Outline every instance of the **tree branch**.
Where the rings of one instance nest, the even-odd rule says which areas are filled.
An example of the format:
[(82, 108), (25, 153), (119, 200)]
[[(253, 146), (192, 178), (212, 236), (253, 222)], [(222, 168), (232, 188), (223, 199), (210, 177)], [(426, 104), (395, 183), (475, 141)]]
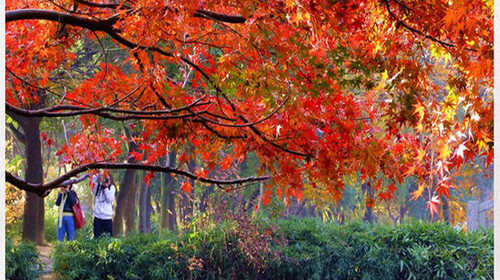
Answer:
[(7, 127), (14, 135), (19, 141), (25, 143), (26, 139), (26, 137), (22, 132), (15, 128), (13, 124), (8, 122)]
[[(413, 33), (415, 33), (424, 37), (443, 46), (444, 47), (456, 47), (456, 45), (442, 41), (436, 38), (416, 29), (412, 27), (411, 27), (401, 20), (391, 11), (389, 1), (392, 1), (390, 0), (384, 0), (385, 5), (389, 15), (397, 21), (397, 24), (399, 24)], [(477, 52), (477, 50), (469, 48), (465, 48), (465, 50), (476, 52)], [(399, 3), (395, 1), (398, 5)]]
[(241, 184), (266, 180), (270, 178), (270, 176), (263, 176), (257, 177), (253, 176), (249, 177), (231, 180), (222, 180), (203, 177), (199, 177), (195, 174), (190, 172), (165, 166), (151, 165), (147, 165), (135, 163), (118, 163), (97, 162), (91, 163), (80, 166), (71, 170), (65, 174), (47, 183), (31, 183), (24, 180), (7, 171), (6, 172), (6, 182), (10, 183), (20, 189), (38, 194), (38, 195), (43, 196), (48, 190), (56, 188), (60, 186), (78, 174), (94, 169), (132, 169), (156, 172), (172, 173), (187, 177), (205, 183), (210, 183), (222, 185), (226, 185)]
[[(191, 108), (210, 104), (209, 102), (199, 102), (205, 98), (201, 98), (186, 106), (181, 107), (168, 110), (148, 111), (141, 111), (121, 109), (109, 107), (90, 108), (72, 105), (59, 105), (47, 108), (31, 110), (16, 107), (6, 102), (6, 111), (19, 115), (29, 117), (62, 117), (93, 114), (107, 118), (117, 120), (142, 119), (174, 119), (194, 117), (197, 114), (192, 113), (175, 115), (177, 113), (184, 111), (192, 112)], [(113, 115), (108, 113), (121, 113), (126, 115), (119, 116)], [(195, 113), (202, 114), (205, 112), (201, 111)]]
[(82, 0), (74, 0), (77, 2), (86, 6), (100, 8), (109, 8), (114, 9), (118, 8), (121, 4), (115, 3), (96, 3), (88, 1)]
[(203, 10), (198, 9), (194, 14), (194, 17), (204, 18), (208, 19), (212, 19), (223, 22), (230, 23), (245, 23), (247, 19), (243, 17), (238, 15), (228, 15), (220, 13)]
[(199, 122), (209, 131), (214, 134), (219, 138), (227, 140), (239, 139), (243, 139), (248, 137), (245, 135), (234, 136), (228, 135), (224, 135), (215, 129), (209, 126), (205, 121), (201, 120)]
[[(78, 183), (86, 179), (86, 178), (91, 175), (88, 173), (76, 178), (70, 179), (67, 180), (62, 183), (61, 182), (61, 186), (68, 185), (70, 185)], [(52, 189), (50, 189), (46, 191), (40, 196), (44, 197), (48, 196), (51, 193)]]
[(219, 126), (231, 127), (240, 128), (252, 126), (263, 122), (269, 119), (279, 111), (285, 104), (288, 100), (289, 99), (289, 95), (288, 93), (285, 99), (275, 110), (265, 117), (251, 123), (237, 124), (231, 124), (215, 121), (208, 118), (206, 118), (202, 116), (196, 112), (190, 110), (188, 111), (194, 114), (198, 117), (208, 122), (215, 124)]
[[(223, 22), (230, 23), (245, 23), (247, 18), (237, 15), (230, 15), (198, 9), (197, 9), (193, 16), (195, 17), (208, 19), (212, 19)], [(115, 9), (119, 8), (121, 4), (117, 3), (97, 3), (84, 0), (76, 0), (76, 2), (90, 7)]]
[(116, 17), (112, 17), (104, 20), (87, 18), (65, 13), (54, 11), (43, 10), (37, 9), (22, 9), (16, 10), (6, 11), (6, 22), (10, 22), (22, 20), (27, 20), (31, 19), (38, 20), (45, 20), (54, 21), (75, 26), (81, 27), (89, 30), (109, 32), (113, 32), (113, 28), (112, 25), (119, 19)]
[(159, 120), (176, 119), (181, 119), (195, 117), (197, 116), (191, 113), (187, 114), (170, 115), (158, 114), (158, 111), (152, 112), (133, 111), (136, 113), (131, 113), (119, 116), (108, 113), (105, 111), (116, 111), (111, 108), (102, 107), (102, 108), (87, 109), (75, 106), (67, 105), (55, 106), (48, 109), (56, 108), (57, 109), (68, 109), (72, 107), (73, 111), (65, 112), (52, 112), (45, 109), (34, 110), (22, 109), (6, 103), (6, 108), (7, 112), (13, 112), (13, 113), (29, 117), (65, 117), (81, 115), (88, 115), (90, 114), (103, 117), (104, 118), (121, 121), (130, 120), (153, 119)]

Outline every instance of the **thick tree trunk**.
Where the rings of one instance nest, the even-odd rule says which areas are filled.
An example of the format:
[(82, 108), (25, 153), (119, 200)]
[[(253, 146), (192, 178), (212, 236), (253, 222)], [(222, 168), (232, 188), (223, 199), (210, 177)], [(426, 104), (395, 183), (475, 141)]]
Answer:
[[(27, 162), (27, 166), (25, 179), (29, 182), (34, 183), (43, 183), (43, 175), (40, 133), (40, 124), (41, 118), (20, 118), (23, 120), (20, 123), (26, 135), (25, 148)], [(37, 194), (27, 192), (27, 200), (25, 204), (23, 222), (23, 228), (22, 239), (34, 241), (37, 244), (43, 244), (44, 238), (44, 199), (36, 195)]]
[(35, 194), (30, 192), (26, 192), (26, 201), (24, 209), (22, 239), (32, 241), (39, 245), (43, 245), (44, 235), (44, 199)]
[(120, 185), (120, 189), (117, 196), (116, 207), (114, 219), (113, 230), (117, 238), (122, 232), (125, 233), (125, 230), (123, 229), (125, 214), (129, 210), (130, 206), (129, 200), (133, 197), (135, 197), (135, 180), (136, 170), (132, 169), (127, 169), (124, 174), (123, 179)]
[[(131, 212), (135, 214), (135, 193), (136, 189), (135, 184), (136, 169), (126, 169), (123, 179), (120, 185), (120, 189), (117, 196), (115, 214), (114, 218), (113, 231), (116, 237), (120, 236), (122, 232), (125, 234), (130, 232), (133, 228), (133, 223), (131, 228), (129, 224), (126, 225), (126, 229), (123, 228), (124, 220), (130, 220)], [(129, 141), (128, 144), (129, 152), (128, 163), (135, 163), (136, 161), (134, 157), (132, 157), (132, 152), (139, 152), (139, 146), (132, 141)], [(125, 132), (128, 138), (131, 139), (131, 135), (127, 128), (125, 128)], [(131, 200), (133, 200), (131, 204)]]

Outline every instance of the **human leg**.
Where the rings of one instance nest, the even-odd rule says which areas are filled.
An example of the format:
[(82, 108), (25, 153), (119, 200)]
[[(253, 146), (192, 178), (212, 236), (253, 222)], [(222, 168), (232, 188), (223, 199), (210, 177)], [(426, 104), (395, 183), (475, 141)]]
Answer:
[(65, 234), (64, 220), (64, 216), (62, 222), (61, 226), (59, 226), (59, 220), (58, 218), (57, 225), (57, 240), (61, 242), (65, 241), (64, 240)]
[(113, 236), (113, 230), (112, 219), (108, 219), (110, 220), (103, 220), (104, 224), (104, 231), (105, 233), (109, 233), (110, 236)]
[(63, 222), (65, 218), (65, 223), (67, 235), (67, 240), (70, 241), (74, 240), (75, 236), (75, 228), (74, 217), (72, 216), (66, 216), (68, 217), (64, 217), (63, 220)]
[(103, 225), (102, 220), (96, 217), (94, 217), (94, 228), (93, 226), (94, 232), (94, 239), (96, 239), (100, 237), (102, 235), (103, 231)]

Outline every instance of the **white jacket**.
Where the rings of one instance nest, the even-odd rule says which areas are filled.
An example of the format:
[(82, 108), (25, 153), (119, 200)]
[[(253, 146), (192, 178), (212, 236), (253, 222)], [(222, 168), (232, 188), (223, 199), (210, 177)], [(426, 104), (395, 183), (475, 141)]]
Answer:
[(104, 188), (106, 189), (101, 190), (98, 196), (96, 196), (97, 188), (98, 190), (97, 183), (97, 176), (95, 176), (96, 179), (94, 181), (95, 186), (93, 191), (95, 198), (94, 213), (94, 217), (101, 219), (106, 220), (112, 219), (113, 215), (113, 203), (115, 196), (116, 189), (114, 185), (110, 185), (109, 188)]

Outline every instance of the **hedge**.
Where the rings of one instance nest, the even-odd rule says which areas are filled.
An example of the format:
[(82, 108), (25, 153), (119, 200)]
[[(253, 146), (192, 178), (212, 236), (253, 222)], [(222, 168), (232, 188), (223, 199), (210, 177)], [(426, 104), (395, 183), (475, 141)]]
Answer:
[(38, 253), (35, 244), (28, 241), (24, 241), (16, 245), (9, 237), (5, 241), (5, 261), (6, 279), (15, 280), (20, 280), (39, 279), (42, 271), (42, 266), (38, 257)]
[[(374, 225), (358, 222), (342, 226), (308, 218), (259, 223), (252, 227), (229, 222), (197, 232), (190, 232), (177, 236), (168, 234), (164, 236), (133, 234), (121, 239), (102, 238), (97, 241), (86, 239), (58, 244), (54, 251), (54, 270), (63, 279), (493, 279), (493, 231), (489, 230), (468, 234), (443, 224), (417, 222), (395, 226)], [(271, 223), (274, 230), (269, 230)]]

